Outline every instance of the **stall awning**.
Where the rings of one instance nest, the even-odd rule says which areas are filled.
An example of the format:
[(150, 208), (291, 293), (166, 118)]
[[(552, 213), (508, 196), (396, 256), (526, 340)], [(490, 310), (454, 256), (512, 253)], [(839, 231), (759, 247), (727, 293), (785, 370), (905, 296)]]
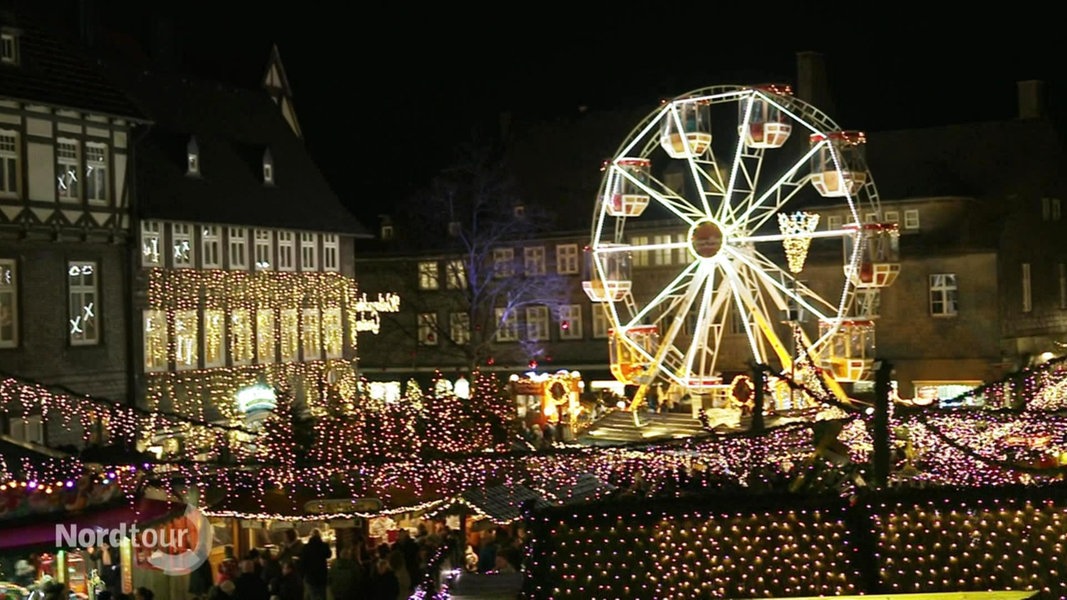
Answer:
[(0, 551), (39, 549), (56, 549), (57, 528), (94, 529), (112, 530), (124, 525), (129, 530), (134, 524), (140, 529), (161, 523), (183, 514), (186, 508), (185, 503), (171, 502), (142, 497), (132, 501), (128, 500), (75, 512), (60, 512), (48, 514), (48, 520), (37, 520), (32, 523), (11, 523), (0, 520), (0, 527), (3, 531), (0, 541)]

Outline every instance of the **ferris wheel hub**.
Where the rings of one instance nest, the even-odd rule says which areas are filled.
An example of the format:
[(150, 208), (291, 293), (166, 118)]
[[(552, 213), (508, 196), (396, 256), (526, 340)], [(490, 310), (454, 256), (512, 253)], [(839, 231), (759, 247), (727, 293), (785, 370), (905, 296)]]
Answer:
[(715, 222), (709, 219), (699, 221), (693, 225), (688, 235), (690, 252), (698, 259), (709, 259), (715, 257), (720, 251), (723, 245), (724, 238), (722, 228)]

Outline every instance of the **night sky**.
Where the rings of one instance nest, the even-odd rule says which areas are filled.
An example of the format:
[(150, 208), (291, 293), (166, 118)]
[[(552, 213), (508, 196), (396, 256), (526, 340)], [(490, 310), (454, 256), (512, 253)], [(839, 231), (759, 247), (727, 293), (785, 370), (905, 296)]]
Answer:
[(832, 3), (837, 9), (805, 10), (803, 3), (716, 5), (715, 10), (647, 3), (595, 12), (582, 4), (499, 7), (500, 14), (451, 8), (422, 8), (415, 4), (352, 5), (306, 2), (292, 6), (229, 4), (187, 0), (177, 14), (183, 56), (193, 65), (226, 72), (229, 59), (277, 42), (292, 85), (296, 107), (311, 152), (343, 200), (361, 209), (373, 199), (396, 201), (448, 163), (453, 146), (467, 139), (474, 124), (494, 122), (501, 111), (550, 116), (572, 114), (582, 105), (588, 109), (654, 107), (659, 100), (707, 85), (795, 81), (796, 53), (807, 49), (824, 53), (836, 108), (830, 115), (844, 128), (872, 131), (1011, 118), (1016, 112), (1016, 81), (1030, 79), (1046, 80), (1052, 111), (1067, 71), (1056, 65), (1060, 35), (1053, 20), (1032, 15), (980, 13), (934, 16), (902, 3), (878, 13), (865, 5)]

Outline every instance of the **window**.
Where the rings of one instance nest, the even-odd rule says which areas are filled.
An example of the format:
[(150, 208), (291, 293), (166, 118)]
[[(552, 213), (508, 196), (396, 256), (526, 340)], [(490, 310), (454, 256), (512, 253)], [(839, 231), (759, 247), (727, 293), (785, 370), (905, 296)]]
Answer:
[(556, 263), (557, 273), (562, 274), (579, 274), (578, 244), (562, 244), (556, 246)]
[(322, 308), (322, 328), (323, 346), (327, 359), (340, 358), (343, 356), (343, 351), (344, 329), (341, 309), (339, 306)]
[(559, 338), (562, 340), (579, 340), (583, 338), (582, 323), (582, 316), (581, 305), (574, 304), (561, 306), (559, 310)]
[(827, 224), (827, 230), (833, 231), (838, 230), (842, 228), (842, 217), (838, 215), (830, 216), (826, 219)]
[(299, 315), (297, 309), (281, 309), (280, 314), (279, 341), (280, 360), (283, 362), (295, 362), (299, 360), (300, 339), (299, 328)]
[(422, 290), (434, 290), (439, 289), (438, 263), (435, 261), (424, 261), (418, 263), (418, 288)]
[(12, 259), (0, 259), (0, 347), (10, 348), (18, 346), (18, 305), (16, 261)]
[(675, 242), (679, 246), (677, 250), (678, 258), (678, 263), (683, 265), (691, 263), (695, 260), (695, 256), (689, 251), (688, 244), (688, 233), (681, 233), (676, 235)]
[(1059, 221), (1061, 217), (1061, 208), (1060, 199), (1056, 198), (1046, 198), (1042, 198), (1042, 219), (1045, 221)]
[(172, 259), (173, 266), (176, 268), (185, 268), (194, 266), (194, 259), (192, 226), (188, 224), (173, 223), (171, 227)]
[(196, 310), (179, 310), (174, 313), (175, 366), (179, 370), (194, 369), (198, 367), (199, 351), (198, 314)]
[(198, 143), (195, 137), (192, 137), (187, 144), (187, 176), (200, 176), (200, 171), (199, 150)]
[(545, 250), (543, 246), (536, 246), (534, 247), (528, 247), (524, 248), (524, 272), (526, 276), (539, 276), (544, 275), (546, 271), (545, 256)]
[(301, 261), (301, 271), (314, 271), (318, 269), (318, 250), (317, 246), (318, 242), (318, 238), (317, 234), (311, 233), (301, 233), (300, 241)]
[(295, 264), (294, 260), (295, 254), (295, 248), (294, 233), (280, 230), (277, 234), (278, 256), (278, 269), (282, 271), (291, 271), (295, 270)]
[(212, 309), (204, 309), (203, 314), (203, 355), (205, 368), (215, 368), (225, 366), (226, 349), (225, 340), (225, 316), (222, 310)]
[(64, 202), (80, 202), (79, 177), (80, 149), (78, 141), (64, 138), (58, 138), (56, 146), (56, 167), (57, 189), (57, 200)]
[(161, 266), (161, 258), (160, 254), (161, 240), (161, 223), (157, 221), (141, 221), (141, 241), (142, 265), (146, 267)]
[(1032, 311), (1031, 278), (1031, 267), (1030, 263), (1022, 263), (1021, 268), (1021, 283), (1022, 305), (1022, 312), (1028, 312)]
[[(648, 250), (641, 250), (632, 252), (632, 265), (636, 267), (639, 266), (648, 266), (649, 262)], [(634, 247), (643, 246), (647, 246), (649, 243), (649, 238), (646, 236), (635, 236), (631, 239), (631, 243)]]
[(166, 370), (168, 363), (168, 342), (167, 319), (165, 311), (159, 310), (143, 310), (144, 329), (143, 336), (143, 351), (144, 371), (149, 372)]
[(254, 249), (255, 259), (254, 270), (270, 270), (272, 265), (273, 243), (272, 231), (257, 228), (254, 232)]
[(19, 193), (20, 169), (20, 150), (18, 133), (7, 130), (0, 130), (0, 196), (11, 197), (17, 197)]
[(530, 341), (543, 341), (549, 339), (549, 314), (547, 306), (531, 306), (526, 308), (526, 339)]
[(920, 228), (919, 213), (918, 209), (910, 209), (904, 211), (904, 229), (912, 230), (916, 230)]
[(265, 149), (263, 157), (263, 180), (265, 185), (273, 185), (274, 181), (273, 161), (271, 153), (269, 149)]
[(513, 214), (515, 218), (519, 219), (524, 218), (526, 214), (524, 205), (518, 204), (513, 207)]
[(495, 311), (498, 326), (496, 334), (496, 341), (501, 342), (518, 341), (518, 323), (517, 314), (513, 311), (510, 312), (503, 308), (497, 308)]
[(462, 234), (462, 229), (461, 224), (457, 221), (450, 221), (447, 226), (447, 232), (450, 237), (458, 237)]
[(108, 146), (102, 143), (91, 142), (86, 144), (86, 196), (89, 204), (106, 205), (109, 199), (109, 184), (108, 173), (109, 169)]
[(18, 36), (10, 32), (0, 33), (0, 62), (13, 65), (18, 64), (19, 60), (18, 43)]
[(874, 224), (879, 222), (878, 217), (878, 212), (871, 212), (864, 215), (864, 223), (870, 224)]
[(322, 255), (323, 270), (328, 271), (335, 272), (339, 271), (339, 237), (335, 234), (323, 234), (322, 239), (323, 244)]
[(93, 345), (99, 343), (99, 331), (97, 315), (98, 284), (96, 262), (75, 261), (68, 263), (68, 279), (69, 301), (68, 315), (69, 331), (69, 340), (72, 345)]
[(221, 268), (222, 264), (220, 251), (221, 243), (220, 227), (216, 226), (204, 226), (202, 230), (201, 242), (202, 250), (202, 255), (201, 260), (203, 268), (214, 269)]
[[(654, 251), (653, 264), (658, 265), (668, 265), (672, 264), (672, 249), (668, 248), (658, 248)], [(667, 234), (668, 235), (659, 235), (653, 236), (653, 244), (657, 246), (670, 244), (672, 240), (671, 235)]]
[(380, 236), (382, 240), (390, 240), (394, 239), (395, 235), (394, 225), (382, 225), (380, 229)]
[(453, 343), (457, 345), (467, 345), (470, 341), (470, 318), (468, 313), (462, 312), (454, 312), (450, 314), (449, 324), (450, 328), (450, 337)]
[(319, 309), (315, 308), (307, 308), (302, 311), (301, 337), (304, 361), (310, 361), (321, 360), (322, 356), (322, 351), (320, 317)]
[(958, 310), (957, 301), (957, 280), (955, 274), (931, 274), (929, 278), (930, 311), (932, 316), (955, 316)]
[(493, 256), (494, 276), (500, 278), (514, 276), (514, 250), (511, 248), (497, 248), (493, 250)]
[(16, 440), (26, 443), (44, 444), (44, 423), (42, 415), (31, 415), (22, 417), (14, 417), (10, 419), (9, 428), (9, 435)]
[(252, 317), (248, 308), (238, 308), (231, 311), (229, 323), (230, 343), (230, 355), (233, 365), (247, 365), (251, 363), (254, 357), (255, 346), (254, 346)]
[(274, 309), (258, 309), (256, 312), (256, 360), (257, 364), (269, 364), (275, 362), (276, 347), (275, 324), (275, 314)]
[(1067, 263), (1060, 263), (1057, 265), (1058, 277), (1059, 303), (1059, 309), (1067, 309)]
[(229, 227), (228, 232), (229, 264), (229, 269), (248, 269), (247, 240), (247, 234), (245, 229)]
[(462, 259), (453, 259), (446, 262), (446, 285), (447, 289), (467, 289), (468, 285), (468, 280), (466, 270), (466, 266)]
[(434, 346), (438, 345), (437, 321), (437, 313), (419, 313), (417, 317), (418, 319), (417, 327), (418, 343), (422, 346)]
[(900, 219), (900, 215), (898, 211), (885, 211), (885, 221), (889, 223), (898, 223), (899, 225)]
[(592, 307), (592, 334), (593, 338), (601, 339), (609, 337), (609, 323), (606, 312), (607, 308), (602, 304), (594, 304)]

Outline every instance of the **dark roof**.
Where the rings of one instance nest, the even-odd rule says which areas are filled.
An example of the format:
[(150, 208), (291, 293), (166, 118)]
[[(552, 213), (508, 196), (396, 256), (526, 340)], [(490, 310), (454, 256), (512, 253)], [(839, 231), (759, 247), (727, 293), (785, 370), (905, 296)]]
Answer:
[(475, 507), (496, 523), (503, 524), (509, 523), (518, 519), (522, 516), (524, 508), (528, 503), (534, 508), (546, 507), (552, 505), (545, 498), (525, 485), (517, 484), (513, 485), (497, 485), (484, 488), (472, 488), (460, 494), (463, 501)]
[(0, 24), (18, 31), (18, 65), (0, 65), (0, 95), (18, 100), (144, 121), (145, 116), (127, 96), (105, 76), (100, 65), (79, 48), (71, 44), (63, 37), (53, 34), (50, 26), (41, 21), (33, 11), (23, 10), (28, 5), (9, 1), (0, 2)]
[[(240, 88), (178, 75), (167, 75), (111, 64), (109, 71), (155, 122), (137, 146), (137, 188), (139, 217), (335, 232), (359, 236), (369, 235), (364, 226), (345, 208), (309, 154), (302, 140), (297, 137), (265, 90)], [(194, 136), (200, 153), (200, 177), (186, 175), (186, 146)], [(274, 185), (263, 183), (262, 159), (268, 148), (273, 161)]]
[(597, 500), (616, 491), (618, 487), (602, 480), (592, 473), (580, 473), (573, 483), (566, 484), (559, 480), (546, 481), (541, 489), (545, 495), (559, 503), (581, 502)]

